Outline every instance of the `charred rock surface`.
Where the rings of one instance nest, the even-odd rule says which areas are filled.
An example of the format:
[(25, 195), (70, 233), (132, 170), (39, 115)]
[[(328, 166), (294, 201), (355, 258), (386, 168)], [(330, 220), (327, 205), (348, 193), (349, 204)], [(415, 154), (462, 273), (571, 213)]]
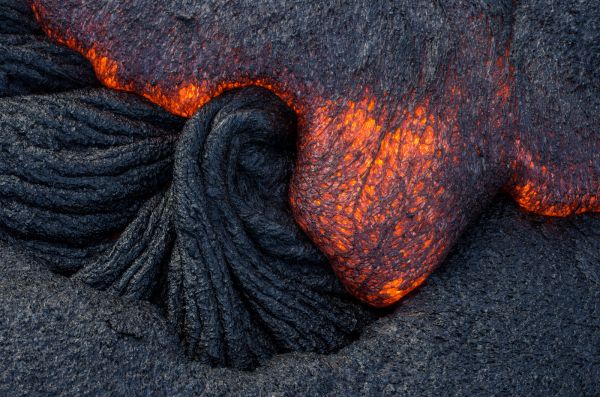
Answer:
[(0, 319), (0, 356), (3, 360), (0, 376), (0, 395), (58, 394), (133, 395), (163, 394), (177, 396), (202, 395), (333, 395), (493, 395), (497, 394), (558, 395), (597, 395), (600, 391), (599, 347), (600, 343), (600, 241), (598, 216), (582, 216), (569, 220), (554, 220), (525, 214), (507, 200), (498, 200), (465, 234), (442, 267), (429, 278), (425, 286), (398, 305), (393, 313), (371, 324), (357, 341), (333, 355), (297, 353), (278, 356), (252, 373), (227, 369), (218, 369), (185, 360), (174, 332), (153, 305), (118, 298), (50, 273), (27, 257), (3, 247), (0, 256)]
[(66, 274), (73, 274), (97, 254), (111, 245), (111, 236), (122, 231), (137, 213), (144, 200), (165, 187), (171, 180), (174, 147), (182, 122), (177, 118), (159, 111), (145, 101), (128, 95), (102, 89), (81, 91), (52, 95), (22, 96), (0, 99), (0, 209), (0, 238), (26, 246), (47, 263), (52, 270)]
[(53, 92), (99, 85), (91, 67), (81, 56), (73, 52), (55, 45), (47, 39), (42, 31), (34, 21), (31, 9), (24, 1), (0, 0), (0, 97), (16, 95)]
[(254, 84), (269, 88), (290, 104), (301, 118), (298, 158), (290, 189), (290, 201), (299, 225), (326, 255), (343, 284), (356, 297), (376, 307), (394, 303), (421, 284), (444, 258), (466, 227), (499, 190), (505, 190), (525, 209), (544, 215), (560, 216), (600, 210), (600, 141), (596, 60), (600, 30), (596, 22), (600, 12), (595, 2), (523, 1), (400, 1), (300, 2), (211, 1), (203, 2), (137, 0), (122, 8), (116, 0), (91, 1), (31, 0), (32, 6), (47, 35), (87, 56), (102, 81), (110, 87), (136, 92), (177, 114), (188, 116), (225, 89)]
[(183, 121), (132, 95), (101, 90), (90, 90), (51, 95), (7, 98), (0, 101), (0, 240), (21, 247), (54, 271), (127, 298), (151, 300), (160, 306), (179, 332), (188, 357), (215, 365), (254, 368), (259, 362), (279, 352), (296, 351), (332, 352), (353, 340), (373, 315), (347, 295), (329, 267), (326, 259), (299, 230), (288, 207), (287, 191), (294, 160), (296, 131), (295, 114), (272, 93), (259, 87), (228, 92), (210, 102), (181, 128)]
[[(26, 45), (41, 78), (17, 74), (11, 66), (0, 107), (0, 341), (0, 394), (72, 394), (74, 390), (84, 393), (145, 395), (162, 391), (169, 395), (288, 392), (302, 394), (404, 393), (408, 394), (455, 393), (598, 394), (600, 327), (598, 216), (557, 220), (524, 214), (501, 198), (458, 243), (447, 263), (425, 287), (372, 326), (354, 343), (329, 356), (294, 353), (267, 360), (274, 353), (296, 350), (330, 353), (349, 343), (374, 314), (348, 298), (323, 257), (292, 222), (285, 192), (293, 168), (295, 120), (291, 110), (272, 94), (257, 88), (225, 94), (212, 101), (186, 123), (133, 96), (98, 89), (48, 95), (15, 96), (20, 94), (58, 91), (96, 84), (67, 74), (92, 76), (82, 59), (43, 41), (25, 6), (0, 0), (1, 33), (8, 66), (33, 35), (41, 47)], [(519, 164), (514, 165), (522, 177), (556, 182), (545, 197), (560, 205), (564, 197), (593, 199), (597, 172), (597, 67), (597, 27), (592, 20), (599, 10), (586, 3), (560, 4), (528, 1), (513, 8), (506, 2), (467, 5), (469, 13), (493, 20), (490, 31), (498, 44), (515, 41), (509, 56), (515, 70), (515, 94), (504, 90), (480, 113), (460, 110), (460, 125), (476, 124), (492, 131), (507, 120), (495, 120), (496, 111), (515, 111), (518, 130), (534, 129)], [(436, 74), (457, 56), (450, 21), (461, 21), (461, 8), (441, 10), (427, 4), (397, 19), (424, 22), (404, 26), (401, 36), (430, 32), (435, 46), (419, 35), (400, 54), (429, 54), (424, 67), (434, 88), (442, 78)], [(477, 102), (493, 91), (498, 78), (512, 75), (504, 54), (493, 50), (491, 73), (472, 99), (430, 97), (442, 104)], [(407, 111), (417, 117), (406, 125), (421, 134), (436, 125), (411, 98)], [(354, 125), (371, 125), (368, 102), (355, 102)], [(496, 188), (496, 176), (478, 181), (487, 201)], [(218, 364), (251, 369), (261, 362), (264, 366), (252, 373), (210, 368)], [(583, 185), (565, 197), (563, 189), (573, 187), (565, 172)], [(177, 20), (192, 23), (196, 13), (179, 12)], [(419, 69), (419, 60), (399, 58), (404, 66)], [(295, 30), (295, 21), (276, 19), (276, 11), (271, 17)], [(564, 169), (547, 168), (554, 160), (570, 166)], [(480, 62), (473, 57), (463, 59), (462, 68)], [(483, 149), (476, 140), (466, 142), (469, 148)], [(376, 43), (365, 49), (367, 55), (378, 52)], [(508, 93), (521, 108), (508, 107)], [(408, 216), (417, 226), (419, 213)], [(473, 219), (477, 212), (456, 215)], [(486, 132), (488, 139), (505, 139)], [(550, 117), (543, 107), (558, 112)], [(473, 27), (486, 25), (476, 18)], [(544, 134), (553, 125), (557, 132)]]

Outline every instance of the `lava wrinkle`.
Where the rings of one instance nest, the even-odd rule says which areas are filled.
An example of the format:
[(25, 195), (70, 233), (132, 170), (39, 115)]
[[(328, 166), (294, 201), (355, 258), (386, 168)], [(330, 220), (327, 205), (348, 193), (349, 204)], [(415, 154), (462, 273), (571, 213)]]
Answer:
[[(191, 18), (183, 23), (161, 2), (141, 0), (142, 16), (121, 7), (115, 14), (113, 1), (85, 1), (31, 0), (34, 13), (47, 35), (88, 57), (101, 81), (109, 87), (137, 93), (176, 114), (187, 117), (227, 89), (255, 85), (270, 89), (295, 110), (300, 120), (297, 161), (290, 188), (290, 201), (297, 222), (326, 255), (339, 278), (353, 295), (372, 306), (390, 306), (420, 284), (444, 259), (465, 228), (498, 191), (508, 192), (523, 209), (548, 216), (562, 216), (600, 210), (600, 141), (597, 122), (582, 130), (578, 123), (590, 116), (567, 108), (554, 112), (561, 95), (588, 95), (572, 101), (594, 101), (594, 94), (568, 94), (560, 88), (595, 73), (590, 67), (570, 76), (557, 74), (543, 64), (570, 54), (547, 32), (538, 48), (531, 47), (533, 29), (524, 28), (536, 20), (522, 20), (528, 2), (498, 2), (492, 8), (485, 2), (431, 4), (421, 1), (381, 4), (358, 0), (352, 2), (356, 7), (308, 4), (296, 7), (291, 17), (284, 1), (277, 5), (236, 1), (200, 11), (189, 5)], [(597, 29), (580, 36), (582, 42), (598, 36)], [(550, 23), (540, 23), (540, 29), (549, 29)], [(542, 62), (526, 62), (532, 56)], [(552, 52), (558, 57), (546, 59)]]

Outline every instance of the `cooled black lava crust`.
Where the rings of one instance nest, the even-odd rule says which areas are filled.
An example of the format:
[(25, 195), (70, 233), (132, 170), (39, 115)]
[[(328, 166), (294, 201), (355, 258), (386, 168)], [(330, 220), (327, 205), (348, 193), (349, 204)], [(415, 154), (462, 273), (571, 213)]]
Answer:
[[(449, 263), (421, 293), (375, 324), (361, 339), (331, 356), (294, 354), (274, 360), (254, 377), (230, 370), (211, 370), (208, 365), (252, 369), (276, 353), (298, 351), (332, 353), (349, 344), (378, 315), (347, 295), (323, 256), (295, 225), (288, 207), (287, 190), (295, 159), (296, 116), (285, 103), (265, 89), (249, 88), (228, 92), (212, 100), (188, 121), (175, 117), (135, 96), (98, 88), (91, 68), (82, 57), (48, 42), (33, 22), (25, 3), (0, 0), (0, 237), (4, 244), (1, 265), (0, 319), (0, 353), (8, 369), (0, 377), (0, 390), (99, 390), (100, 379), (112, 378), (113, 392), (141, 393), (159, 389), (171, 394), (207, 391), (249, 393), (283, 390), (288, 386), (300, 393), (346, 393), (361, 387), (367, 392), (501, 392), (507, 390), (558, 393), (576, 389), (583, 394), (598, 393), (599, 277), (598, 220), (596, 216), (559, 221), (524, 215), (504, 201), (489, 210), (458, 245)], [(514, 9), (501, 1), (487, 11), (514, 17), (512, 62), (522, 71), (522, 108), (521, 127), (558, 124), (557, 132), (574, 126), (596, 138), (600, 111), (598, 77), (597, 8), (582, 4), (557, 4), (529, 1)], [(136, 373), (135, 380), (124, 386), (119, 380), (121, 373)], [(539, 109), (553, 109), (552, 120)]]

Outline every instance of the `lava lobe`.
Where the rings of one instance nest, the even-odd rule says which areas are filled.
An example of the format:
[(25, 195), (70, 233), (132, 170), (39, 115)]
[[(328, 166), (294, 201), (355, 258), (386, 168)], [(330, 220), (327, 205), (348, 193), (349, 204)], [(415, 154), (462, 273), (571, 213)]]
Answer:
[[(375, 307), (392, 304), (422, 283), (446, 255), (470, 220), (500, 189), (509, 193), (524, 209), (554, 217), (600, 210), (600, 115), (587, 109), (598, 109), (599, 97), (594, 63), (600, 28), (588, 25), (585, 32), (565, 16), (599, 13), (585, 4), (548, 7), (541, 1), (444, 1), (406, 0), (390, 2), (349, 1), (343, 7), (317, 2), (206, 1), (195, 5), (185, 1), (166, 2), (147, 0), (31, 0), (33, 10), (47, 35), (87, 56), (105, 86), (138, 93), (175, 114), (189, 117), (215, 96), (231, 88), (256, 85), (270, 89), (294, 109), (299, 117), (298, 155), (289, 194), (296, 221), (324, 253), (349, 292)], [(571, 24), (577, 37), (570, 47), (556, 36), (567, 35)], [(564, 66), (577, 54), (587, 54), (574, 67)], [(577, 7), (575, 15), (564, 10)]]

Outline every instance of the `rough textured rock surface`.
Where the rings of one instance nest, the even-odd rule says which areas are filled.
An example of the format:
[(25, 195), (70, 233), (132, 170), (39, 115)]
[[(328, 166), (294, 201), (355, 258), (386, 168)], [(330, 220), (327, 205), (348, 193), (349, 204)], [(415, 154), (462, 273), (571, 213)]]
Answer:
[(61, 273), (72, 274), (110, 245), (115, 233), (120, 233), (136, 214), (145, 199), (162, 189), (171, 179), (174, 146), (182, 123), (178, 118), (159, 111), (145, 101), (125, 94), (100, 89), (49, 95), (18, 96), (0, 99), (0, 125), (2, 129), (0, 140), (0, 239), (26, 245), (38, 256), (44, 259), (50, 268)]
[(33, 20), (31, 10), (25, 1), (0, 0), (0, 97), (11, 95), (52, 92), (84, 87), (98, 84), (92, 68), (84, 61), (82, 56), (66, 49), (54, 45), (46, 39), (43, 32)]
[[(519, 203), (530, 210), (539, 211), (545, 204), (561, 214), (560, 202), (578, 203), (576, 197), (581, 197), (581, 202), (571, 208), (575, 212), (581, 212), (587, 207), (592, 209), (600, 204), (600, 4), (596, 1), (564, 2), (545, 0), (518, 1), (514, 13), (513, 37), (510, 62), (514, 65), (516, 81), (514, 95), (518, 100), (514, 110), (518, 121), (515, 127), (519, 134), (519, 161), (516, 167), (518, 177), (513, 180), (518, 185), (517, 179), (521, 179), (521, 186), (517, 187)], [(567, 189), (570, 180), (579, 180)]]
[(162, 307), (179, 332), (188, 357), (211, 364), (250, 369), (276, 353), (291, 351), (333, 352), (351, 341), (374, 315), (347, 294), (329, 267), (326, 258), (310, 243), (293, 220), (287, 200), (288, 181), (293, 168), (296, 125), (294, 113), (271, 92), (257, 87), (231, 91), (210, 102), (181, 128), (181, 120), (133, 95), (101, 90), (75, 91), (53, 95), (22, 96), (0, 99), (0, 231), (0, 240), (23, 248), (54, 271), (127, 298), (150, 300)]
[[(56, 95), (17, 96), (0, 99), (0, 189), (2, 217), (5, 221), (0, 249), (0, 395), (197, 395), (264, 395), (441, 394), (599, 395), (600, 391), (600, 237), (600, 219), (596, 214), (563, 220), (524, 214), (502, 197), (463, 236), (444, 265), (421, 289), (366, 329), (356, 341), (334, 354), (292, 353), (257, 360), (241, 354), (241, 363), (232, 363), (230, 341), (214, 324), (196, 316), (191, 322), (217, 346), (212, 357), (199, 349), (201, 361), (190, 360), (185, 354), (194, 343), (181, 343), (181, 326), (170, 320), (164, 278), (126, 277), (147, 273), (156, 263), (139, 259), (162, 250), (152, 237), (140, 255), (123, 244), (133, 227), (147, 227), (140, 241), (164, 232), (162, 218), (165, 200), (175, 197), (169, 183), (182, 121), (132, 96), (101, 90), (85, 90)], [(579, 121), (592, 128), (593, 109), (575, 109), (570, 102), (594, 105), (595, 49), (590, 35), (580, 35), (594, 9), (584, 9), (589, 3), (573, 3), (571, 14), (538, 2), (524, 2), (514, 57), (522, 57), (521, 69), (549, 73), (531, 87), (528, 106), (535, 100), (555, 103), (567, 125)], [(289, 216), (283, 218), (285, 242), (261, 247), (259, 260), (281, 258), (280, 248), (294, 246), (312, 258), (299, 283), (295, 273), (278, 274), (276, 304), (298, 291), (284, 289), (289, 282), (293, 288), (317, 287), (319, 307), (288, 320), (307, 323), (293, 326), (313, 333), (321, 320), (348, 330), (349, 317), (369, 318), (359, 305), (349, 305), (348, 317), (330, 316), (328, 305), (348, 301), (321, 260), (290, 227)], [(204, 154), (195, 164), (214, 164), (197, 172), (189, 155), (178, 157), (182, 170), (202, 181), (204, 169), (216, 184), (205, 190), (193, 184), (193, 198), (228, 199), (237, 189), (223, 191), (224, 186), (246, 186), (256, 166), (239, 146), (227, 145), (229, 155), (238, 153), (237, 161), (210, 162), (211, 145), (236, 129), (213, 128), (221, 133), (201, 144), (205, 130), (200, 114), (183, 130), (188, 139), (180, 154), (201, 148)], [(250, 190), (270, 204), (265, 212), (281, 210), (290, 154), (285, 138), (274, 151), (251, 149), (259, 157), (283, 166), (273, 180), (261, 172), (261, 183)], [(254, 254), (251, 246), (242, 244), (240, 250), (226, 253), (210, 267), (210, 274), (227, 268), (221, 285), (225, 295), (239, 293), (240, 303), (231, 313), (253, 306), (238, 279), (249, 275), (233, 261), (236, 255)], [(17, 2), (0, 0), (1, 34), (39, 34), (26, 8)], [(216, 205), (207, 207), (205, 222), (191, 222), (215, 228), (216, 244), (197, 246), (214, 253), (230, 236), (255, 237), (250, 227), (240, 234), (236, 226), (219, 230), (219, 222), (245, 213), (239, 205), (227, 215)], [(62, 91), (81, 86), (58, 72), (48, 86), (19, 73), (11, 75), (10, 94)], [(89, 76), (90, 67), (65, 50), (65, 59), (38, 65), (52, 75), (55, 65), (73, 67), (76, 75)], [(574, 30), (575, 53), (564, 41), (536, 40), (535, 30), (559, 37)], [(255, 92), (262, 99), (255, 122), (265, 121), (264, 109), (285, 108), (280, 103)], [(556, 64), (561, 73), (543, 69), (543, 63), (526, 62), (527, 51)], [(209, 367), (218, 362), (242, 366), (263, 362), (254, 372)], [(34, 59), (57, 50), (41, 38)], [(221, 98), (204, 111), (221, 113), (227, 100)], [(219, 178), (234, 168), (235, 184), (219, 183)], [(110, 171), (134, 164), (128, 177)], [(111, 190), (105, 178), (121, 180), (119, 189)], [(61, 172), (81, 166), (85, 172), (75, 175)], [(206, 303), (196, 289), (190, 301)], [(295, 300), (292, 307), (299, 310), (307, 302)], [(104, 219), (106, 208), (120, 215)], [(340, 333), (338, 343), (348, 343), (347, 334)], [(10, 60), (14, 42), (6, 41)], [(65, 232), (76, 244), (65, 244)], [(240, 348), (252, 351), (252, 345), (238, 344)], [(303, 340), (291, 349), (307, 347)], [(267, 135), (284, 133), (267, 128)], [(544, 17), (531, 26), (534, 15)], [(205, 308), (204, 315), (220, 316)], [(141, 175), (155, 175), (144, 183)], [(287, 350), (274, 342), (275, 351)], [(151, 158), (149, 169), (141, 159)]]
[[(67, 93), (23, 96), (20, 89), (0, 102), (0, 240), (22, 248), (54, 271), (126, 298), (149, 300), (161, 307), (171, 323), (175, 325), (188, 356), (201, 362), (250, 369), (277, 353), (289, 351), (333, 352), (352, 341), (375, 314), (348, 296), (332, 272), (324, 256), (305, 237), (292, 218), (287, 199), (288, 182), (293, 169), (296, 135), (296, 117), (290, 109), (270, 91), (257, 87), (231, 91), (210, 102), (187, 123), (133, 95), (102, 89), (73, 90)], [(14, 78), (14, 82), (30, 88), (30, 80)], [(80, 58), (80, 70), (89, 66)]]
[(600, 93), (597, 66), (600, 37), (600, 10), (596, 1), (574, 2), (543, 0), (450, 0), (435, 2), (425, 0), (318, 2), (233, 0), (181, 1), (134, 0), (123, 6), (119, 0), (31, 0), (36, 16), (49, 36), (87, 56), (105, 85), (139, 93), (176, 114), (188, 116), (223, 90), (242, 85), (257, 84), (273, 90), (294, 108), (302, 120), (298, 143), (298, 157), (290, 188), (290, 200), (297, 222), (327, 257), (339, 278), (354, 296), (376, 307), (392, 304), (417, 287), (441, 263), (466, 226), (501, 188), (524, 208), (535, 213), (557, 216), (600, 210)]
[(554, 220), (525, 214), (503, 198), (496, 203), (467, 232), (449, 258), (418, 292), (406, 298), (390, 315), (373, 323), (355, 343), (332, 355), (296, 353), (277, 356), (253, 372), (211, 368), (185, 359), (175, 334), (152, 304), (120, 298), (50, 273), (25, 256), (5, 247), (1, 250), (0, 269), (0, 356), (3, 362), (0, 374), (0, 394), (5, 395), (134, 395), (163, 394), (176, 396), (229, 394), (236, 395), (354, 395), (358, 394), (441, 395), (597, 395), (600, 391), (600, 268), (600, 217), (582, 216), (572, 220)]

